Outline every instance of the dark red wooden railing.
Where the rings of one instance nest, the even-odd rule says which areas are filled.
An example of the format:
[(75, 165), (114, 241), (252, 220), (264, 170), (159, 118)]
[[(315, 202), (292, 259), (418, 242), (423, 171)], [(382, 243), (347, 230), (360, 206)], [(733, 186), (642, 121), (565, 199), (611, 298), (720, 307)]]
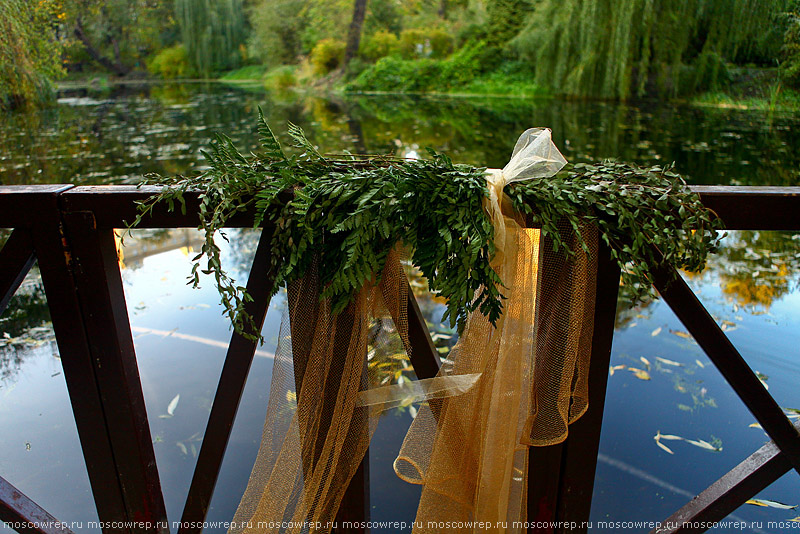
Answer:
[[(118, 265), (113, 230), (124, 227), (136, 217), (136, 203), (157, 191), (123, 186), (0, 186), (0, 228), (14, 229), (0, 252), (0, 314), (34, 262), (38, 261), (99, 520), (115, 526), (106, 532), (169, 532)], [(687, 526), (690, 522), (712, 522), (726, 515), (792, 468), (800, 472), (800, 435), (681, 277), (664, 264), (656, 266), (656, 288), (773, 440), (669, 518), (676, 527), (658, 532), (700, 532)], [(572, 426), (568, 440), (558, 445), (530, 449), (531, 465), (528, 493), (528, 521), (577, 524), (579, 528), (530, 528), (530, 532), (581, 532), (589, 518), (609, 366), (620, 273), (606, 249), (601, 249), (597, 281), (588, 412)], [(211, 499), (256, 344), (234, 333), (231, 339), (182, 517), (180, 533), (200, 532)], [(706, 205), (718, 213), (730, 230), (800, 230), (800, 188), (696, 187)], [(30, 522), (21, 532), (70, 532), (57, 524), (53, 517), (0, 477), (0, 519), (12, 523)], [(272, 281), (268, 271), (270, 227), (263, 228), (246, 288), (256, 298), (247, 307), (260, 326), (265, 318)], [(410, 329), (412, 363), (419, 378), (434, 376), (440, 363), (414, 297), (409, 293)], [(198, 198), (189, 194), (186, 215), (159, 207), (140, 226), (152, 228), (196, 227)], [(368, 475), (362, 468), (348, 489), (339, 517), (368, 519)], [(250, 227), (253, 213), (241, 213), (230, 226)]]

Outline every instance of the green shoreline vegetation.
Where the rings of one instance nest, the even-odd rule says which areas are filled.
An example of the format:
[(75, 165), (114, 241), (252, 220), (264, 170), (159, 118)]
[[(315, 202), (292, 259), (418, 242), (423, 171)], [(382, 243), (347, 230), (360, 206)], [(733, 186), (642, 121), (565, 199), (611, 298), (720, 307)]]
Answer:
[(122, 80), (214, 80), (288, 94), (294, 92), (373, 94), (393, 93), (477, 96), (555, 97), (612, 100), (656, 99), (685, 102), (695, 105), (778, 111), (800, 110), (800, 0), (689, 0), (685, 2), (662, 0), (441, 0), (432, 3), (415, 0), (135, 0), (129, 2), (76, 0), (4, 1), (0, 42), (0, 108), (34, 108), (52, 101), (52, 82), (65, 77), (73, 87), (82, 79), (102, 89)]

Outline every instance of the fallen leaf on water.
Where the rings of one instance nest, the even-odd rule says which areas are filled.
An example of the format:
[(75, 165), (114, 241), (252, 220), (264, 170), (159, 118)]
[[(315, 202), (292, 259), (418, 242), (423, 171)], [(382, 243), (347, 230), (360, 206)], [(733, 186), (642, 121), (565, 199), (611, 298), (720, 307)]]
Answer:
[(181, 442), (176, 442), (176, 444), (181, 451), (184, 455), (188, 455), (188, 450), (186, 446)]
[(757, 499), (751, 499), (747, 500), (745, 504), (748, 504), (765, 507), (769, 507), (786, 510), (793, 509), (797, 508), (798, 505), (787, 505), (779, 502), (767, 500)]
[(409, 414), (411, 415), (412, 419), (416, 418), (417, 414), (417, 409), (412, 405), (410, 406), (409, 407)]
[(696, 359), (696, 363), (700, 368), (704, 368), (706, 366), (701, 361)]
[(668, 447), (662, 443), (658, 440), (656, 440), (656, 442), (657, 446), (658, 446), (670, 454), (673, 454), (674, 456), (674, 452)]
[(651, 332), (651, 336), (655, 337), (656, 336), (660, 334), (662, 330), (662, 327), (659, 327), (657, 328)]
[(615, 371), (625, 369), (627, 365), (617, 365), (615, 366), (610, 366), (609, 369), (609, 376), (613, 376), (615, 372)]
[(749, 428), (755, 428), (763, 430), (763, 427), (758, 423), (753, 423), (749, 425)]
[(180, 399), (180, 394), (177, 394), (171, 401), (168, 406), (167, 409), (167, 413), (169, 416), (173, 416)]
[(688, 332), (674, 330), (670, 330), (670, 334), (671, 333), (677, 336), (687, 339), (693, 339), (691, 335), (692, 334), (686, 333)]
[(627, 369), (632, 372), (633, 372), (635, 377), (641, 380), (651, 380), (650, 374), (646, 371), (641, 369), (630, 367)]
[(672, 453), (669, 449), (660, 442), (662, 440), (668, 440), (683, 441), (698, 447), (708, 450), (718, 452), (722, 450), (722, 447), (717, 447), (706, 441), (701, 439), (699, 440), (693, 440), (676, 435), (666, 434), (661, 434), (659, 429), (654, 437), (654, 439), (659, 446)]
[(683, 364), (675, 361), (659, 357), (654, 358), (659, 362), (666, 365), (677, 366), (683, 366)]
[(642, 361), (649, 370), (651, 365), (648, 359), (644, 357), (640, 357), (640, 361)]
[(695, 440), (685, 439), (686, 442), (696, 446), (704, 449), (718, 452), (722, 450), (721, 446), (720, 448), (716, 447), (709, 443), (704, 440)]

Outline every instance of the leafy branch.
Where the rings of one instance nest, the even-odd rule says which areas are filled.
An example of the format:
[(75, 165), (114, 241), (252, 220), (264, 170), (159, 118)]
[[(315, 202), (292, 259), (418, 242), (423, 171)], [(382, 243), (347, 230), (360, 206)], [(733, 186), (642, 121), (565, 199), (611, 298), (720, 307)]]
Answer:
[[(260, 112), (257, 129), (262, 147), (261, 154), (242, 155), (227, 136), (218, 135), (205, 155), (210, 169), (194, 177), (151, 177), (145, 182), (163, 184), (163, 191), (140, 204), (135, 226), (160, 203), (186, 211), (184, 196), (188, 191), (199, 192), (199, 227), (205, 234), (204, 246), (195, 258), (188, 284), (199, 285), (199, 273), (213, 274), (226, 313), (236, 330), (255, 340), (259, 335), (244, 307), (250, 295), (224, 271), (214, 237), (235, 214), (255, 208), (254, 226), (271, 227), (271, 268), (275, 275), (274, 292), (282, 285), (302, 277), (315, 258), (319, 258), (320, 298), (330, 298), (333, 314), (342, 311), (362, 287), (380, 276), (389, 251), (401, 241), (413, 251), (411, 260), (427, 278), (429, 287), (447, 300), (446, 317), (462, 329), (469, 314), (478, 310), (494, 323), (502, 312), (502, 282), (490, 265), (495, 252), (492, 225), (481, 204), (488, 194), (484, 168), (453, 163), (446, 155), (429, 150), (430, 160), (410, 160), (381, 156), (321, 155), (298, 126), (289, 124), (289, 132), (300, 155), (286, 155)], [(552, 178), (513, 184), (505, 189), (516, 209), (527, 214), (567, 254), (584, 253), (570, 249), (561, 241), (557, 226), (564, 218), (574, 227), (581, 247), (588, 251), (579, 228), (586, 221), (596, 224), (618, 263), (623, 267), (623, 278), (642, 296), (651, 292), (649, 267), (653, 259), (650, 245), (654, 245), (673, 266), (697, 270), (717, 244), (720, 223), (686, 187), (679, 175), (663, 168), (642, 169), (617, 162), (598, 165), (576, 165)]]

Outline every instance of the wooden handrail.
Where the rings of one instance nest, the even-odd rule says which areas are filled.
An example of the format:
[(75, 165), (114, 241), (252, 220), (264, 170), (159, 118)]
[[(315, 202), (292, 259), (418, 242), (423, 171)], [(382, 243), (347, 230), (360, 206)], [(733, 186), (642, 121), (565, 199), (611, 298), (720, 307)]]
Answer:
[[(0, 228), (11, 228), (28, 224), (33, 215), (29, 209), (36, 206), (36, 196), (58, 194), (63, 210), (68, 211), (92, 211), (98, 226), (109, 228), (124, 228), (136, 218), (136, 203), (147, 199), (161, 191), (161, 187), (149, 186), (142, 187), (109, 185), (97, 186), (73, 186), (66, 185), (16, 186), (0, 186)], [(690, 186), (691, 190), (698, 193), (705, 205), (716, 212), (729, 230), (800, 230), (800, 187), (761, 186), (757, 187), (727, 186)], [(166, 228), (197, 227), (198, 192), (186, 192), (185, 197), (187, 205), (185, 215), (177, 208), (170, 213), (165, 205), (156, 206), (152, 216), (142, 221), (140, 228)], [(255, 210), (251, 209), (238, 215), (230, 221), (230, 227), (252, 227)]]
[[(111, 230), (126, 227), (137, 216), (137, 204), (162, 190), (158, 187), (43, 185), (0, 186), (0, 228), (16, 229), (0, 253), (0, 299), (4, 305), (31, 264), (34, 252), (40, 268), (100, 521), (149, 521), (154, 525), (144, 532), (166, 533), (166, 514), (150, 436)], [(571, 438), (556, 449), (535, 451), (530, 454), (553, 459), (549, 471), (533, 478), (546, 484), (529, 492), (529, 506), (542, 506), (542, 495), (548, 496), (545, 516), (531, 512), (528, 517), (580, 523), (588, 519), (605, 394), (605, 381), (614, 321), (618, 272), (615, 262), (601, 254), (593, 340), (591, 411), (571, 430)], [(201, 454), (183, 520), (195, 522), (204, 520), (255, 345), (233, 335), (217, 394)], [(800, 230), (800, 187), (691, 186), (706, 206), (714, 210), (730, 230)], [(720, 330), (701, 343), (715, 363), (783, 449), (779, 461), (797, 467), (800, 436), (790, 433), (765, 392), (751, 395), (756, 378)], [(439, 365), (424, 321), (412, 296), (409, 301), (409, 331), (419, 377), (434, 375)], [(200, 192), (187, 192), (185, 213), (159, 204), (139, 226), (145, 228), (196, 227)], [(669, 285), (666, 274), (656, 283), (665, 298), (688, 323), (706, 311), (684, 283)], [(259, 295), (252, 315), (260, 320), (268, 304), (269, 284), (262, 276), (260, 285), (251, 289)], [(707, 509), (724, 510), (730, 493), (709, 491), (699, 516)], [(253, 207), (230, 220), (230, 227), (251, 227), (255, 212)], [(263, 269), (269, 252), (263, 236), (253, 268)], [(751, 480), (745, 467), (739, 466), (735, 480)], [(743, 483), (737, 486), (737, 499), (755, 486)], [(778, 471), (762, 469), (754, 475), (771, 477)], [(706, 336), (696, 328), (696, 338)], [(142, 531), (132, 527), (124, 532)]]

